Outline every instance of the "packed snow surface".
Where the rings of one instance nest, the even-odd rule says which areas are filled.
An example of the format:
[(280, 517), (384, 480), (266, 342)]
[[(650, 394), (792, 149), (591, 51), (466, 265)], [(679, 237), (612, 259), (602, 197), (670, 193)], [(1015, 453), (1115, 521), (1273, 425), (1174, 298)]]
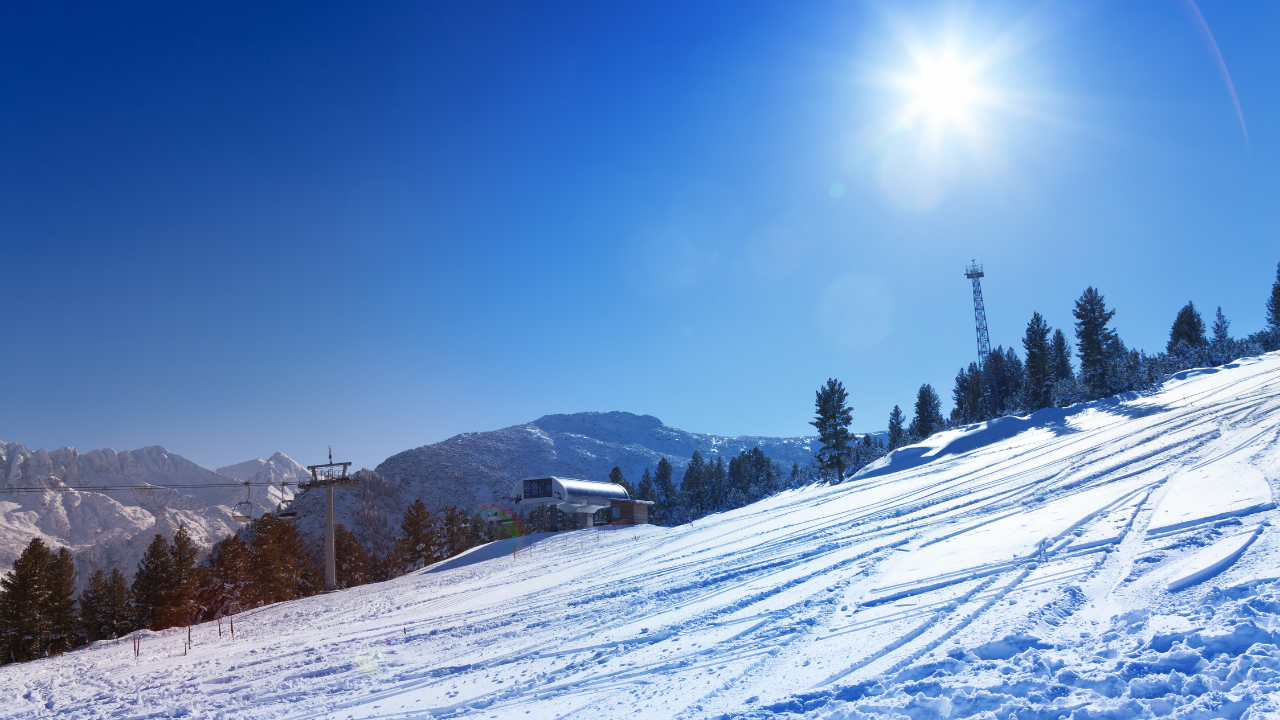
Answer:
[[(499, 543), (390, 582), (258, 609), (236, 616), (234, 640), (227, 621), (192, 628), (192, 647), (184, 652), (185, 630), (143, 634), (138, 659), (128, 639), (0, 670), (0, 717), (579, 718), (603, 717), (1032, 718), (1272, 718), (1280, 716), (1280, 579), (1274, 502), (1280, 457), (1280, 355), (1176, 376), (1160, 390), (947, 431), (895, 454), (840, 485), (806, 487), (678, 528), (599, 528)], [(1209, 502), (1196, 501), (1199, 482), (1216, 488)]]

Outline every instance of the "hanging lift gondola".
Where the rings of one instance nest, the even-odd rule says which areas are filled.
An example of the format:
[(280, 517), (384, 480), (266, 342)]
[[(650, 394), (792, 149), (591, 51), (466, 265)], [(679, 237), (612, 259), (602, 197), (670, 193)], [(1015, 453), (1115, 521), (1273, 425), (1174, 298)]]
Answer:
[(289, 509), (283, 509), (283, 502), (288, 483), (282, 481), (281, 486), (281, 499), (277, 506), (276, 517), (284, 519), (295, 519), (298, 513), (291, 508)]
[(251, 481), (243, 481), (247, 489), (246, 500), (236, 504), (232, 511), (232, 520), (238, 523), (246, 523), (251, 521), (252, 505), (250, 501), (251, 491)]

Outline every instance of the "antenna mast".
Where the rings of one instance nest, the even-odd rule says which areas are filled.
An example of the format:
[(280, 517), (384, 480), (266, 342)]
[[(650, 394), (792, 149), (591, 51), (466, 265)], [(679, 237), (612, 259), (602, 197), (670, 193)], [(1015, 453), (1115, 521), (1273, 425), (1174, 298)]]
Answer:
[(974, 260), (966, 268), (965, 277), (972, 280), (973, 297), (975, 320), (979, 358), (979, 368), (983, 367), (991, 349), (980, 280), (984, 275), (983, 267)]

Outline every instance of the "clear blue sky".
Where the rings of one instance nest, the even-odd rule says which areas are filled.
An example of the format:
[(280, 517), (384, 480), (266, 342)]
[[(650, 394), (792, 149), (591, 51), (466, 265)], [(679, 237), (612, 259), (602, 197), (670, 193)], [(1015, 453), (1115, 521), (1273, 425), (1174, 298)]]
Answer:
[(162, 445), (210, 468), (281, 450), (307, 464), (333, 443), (336, 456), (370, 466), (406, 448), (564, 412), (619, 410), (650, 414), (685, 430), (723, 434), (810, 435), (814, 390), (830, 376), (849, 388), (856, 430), (882, 428), (894, 403), (907, 408), (924, 381), (949, 401), (955, 370), (976, 358), (967, 260), (983, 261), (992, 343), (1016, 344), (1032, 311), (1069, 330), (1071, 302), (1090, 284), (1105, 293), (1128, 345), (1159, 351), (1178, 308), (1190, 299), (1209, 316), (1221, 304), (1238, 336), (1258, 330), (1280, 252), (1280, 3), (1162, 3), (738, 3), (162, 3), (122, 7), (10, 3), (0, 10), (0, 298), (4, 311), (0, 439), (46, 448)]

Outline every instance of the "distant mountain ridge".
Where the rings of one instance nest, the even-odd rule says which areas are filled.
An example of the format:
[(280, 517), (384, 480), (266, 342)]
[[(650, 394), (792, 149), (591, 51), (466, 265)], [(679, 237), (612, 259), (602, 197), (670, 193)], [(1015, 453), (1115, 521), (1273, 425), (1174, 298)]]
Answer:
[(619, 466), (632, 485), (638, 484), (645, 468), (654, 469), (663, 456), (674, 466), (676, 483), (696, 450), (706, 459), (724, 458), (725, 463), (741, 451), (757, 448), (788, 471), (793, 463), (809, 465), (818, 446), (816, 437), (779, 438), (754, 436), (729, 437), (689, 432), (664, 425), (657, 417), (615, 411), (547, 415), (532, 422), (492, 431), (464, 434), (394, 455), (379, 465), (377, 471), (404, 491), (409, 501), (420, 496), (433, 512), (446, 505), (473, 506), (489, 503), (509, 494), (517, 479), (540, 475), (556, 475), (605, 481), (612, 467)]
[[(291, 499), (297, 525), (318, 553), (324, 532), (324, 492), (296, 491), (299, 482), (310, 478), (305, 468), (281, 452), (210, 471), (158, 445), (120, 453), (110, 448), (81, 453), (72, 448), (48, 451), (0, 441), (0, 573), (6, 572), (32, 537), (41, 537), (49, 546), (71, 548), (83, 581), (95, 570), (118, 567), (130, 576), (155, 532), (171, 537), (183, 523), (203, 550), (241, 527), (230, 518), (237, 504), (249, 500), (254, 518)], [(728, 437), (689, 432), (666, 426), (656, 417), (621, 411), (547, 415), (529, 423), (491, 431), (468, 433), (395, 454), (376, 467), (385, 480), (335, 492), (335, 521), (343, 524), (372, 549), (384, 550), (397, 531), (405, 505), (420, 497), (434, 513), (451, 503), (469, 511), (501, 500), (523, 476), (554, 475), (604, 480), (615, 465), (633, 485), (664, 456), (673, 466), (677, 485), (693, 453), (726, 460), (757, 447), (788, 471), (793, 463), (809, 465), (818, 446), (816, 437), (779, 438), (751, 436)], [(53, 490), (65, 486), (137, 486), (127, 490)], [(49, 487), (47, 492), (4, 493), (5, 488)], [(158, 489), (156, 485), (210, 485), (206, 488)], [(248, 489), (229, 484), (250, 481)], [(282, 496), (281, 483), (290, 485)]]
[[(265, 486), (266, 480), (306, 475), (305, 469), (280, 452), (259, 463), (253, 477), (243, 478), (215, 473), (157, 445), (120, 453), (110, 448), (80, 453), (69, 446), (53, 451), (31, 450), (20, 444), (0, 442), (0, 572), (6, 572), (33, 536), (54, 547), (69, 547), (75, 556), (82, 583), (94, 570), (118, 567), (130, 575), (155, 532), (171, 537), (180, 525), (186, 525), (197, 545), (206, 550), (216, 541), (233, 533), (240, 526), (230, 518), (236, 504), (249, 501), (255, 516), (275, 509), (281, 500), (278, 479), (273, 488)], [(68, 486), (113, 487), (130, 486), (122, 490), (59, 490)], [(236, 479), (253, 481), (249, 488), (225, 486)], [(51, 488), (43, 492), (5, 492), (17, 488)], [(162, 489), (161, 485), (196, 485), (192, 488)]]

